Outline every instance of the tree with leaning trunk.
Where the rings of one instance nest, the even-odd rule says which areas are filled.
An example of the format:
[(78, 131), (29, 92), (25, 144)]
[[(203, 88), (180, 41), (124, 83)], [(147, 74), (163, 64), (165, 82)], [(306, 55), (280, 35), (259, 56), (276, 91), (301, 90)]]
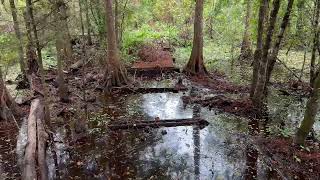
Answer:
[(195, 14), (194, 25), (194, 29), (193, 46), (190, 58), (187, 64), (184, 69), (184, 72), (188, 74), (193, 75), (199, 74), (200, 75), (204, 75), (208, 74), (208, 73), (204, 64), (203, 51), (203, 12), (204, 0), (196, 0)]
[(110, 87), (117, 87), (121, 86), (126, 85), (129, 83), (129, 78), (128, 80), (127, 72), (124, 66), (121, 62), (120, 60), (119, 51), (117, 46), (117, 42), (115, 29), (114, 14), (113, 16), (112, 0), (105, 0), (106, 11), (106, 15), (107, 37), (107, 59), (105, 75), (105, 84), (104, 84), (107, 91), (108, 91)]
[(314, 124), (316, 119), (316, 116), (319, 110), (320, 90), (320, 74), (318, 74), (315, 80), (314, 87), (312, 94), (307, 103), (306, 110), (304, 116), (304, 118), (296, 134), (295, 139), (295, 143), (301, 145), (303, 145), (304, 144), (306, 139)]

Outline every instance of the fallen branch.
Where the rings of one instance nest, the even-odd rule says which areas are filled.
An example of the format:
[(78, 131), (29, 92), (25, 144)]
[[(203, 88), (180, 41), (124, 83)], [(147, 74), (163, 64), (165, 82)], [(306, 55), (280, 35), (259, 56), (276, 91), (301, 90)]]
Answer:
[(198, 125), (202, 127), (209, 125), (209, 122), (203, 119), (195, 118), (191, 118), (189, 119), (171, 119), (163, 120), (145, 121), (141, 121), (121, 122), (117, 122), (113, 124), (109, 124), (107, 127), (113, 130), (126, 129), (132, 129), (151, 128), (170, 127), (183, 126), (187, 126)]
[(291, 68), (290, 68), (282, 61), (277, 57), (277, 61), (279, 61), (285, 68), (291, 72), (293, 76), (294, 76), (301, 82), (302, 82), (301, 77), (297, 75), (296, 74)]

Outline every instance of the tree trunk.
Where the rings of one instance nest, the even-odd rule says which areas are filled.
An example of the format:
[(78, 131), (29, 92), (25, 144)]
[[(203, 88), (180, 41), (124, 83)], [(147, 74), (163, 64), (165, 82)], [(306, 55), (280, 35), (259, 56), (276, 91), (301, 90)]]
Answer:
[(39, 66), (37, 60), (35, 48), (33, 43), (34, 41), (32, 35), (31, 21), (27, 11), (24, 12), (24, 17), (26, 29), (27, 42), (26, 47), (27, 66), (27, 74), (31, 75), (33, 73), (37, 73), (39, 68)]
[(10, 6), (13, 20), (14, 24), (14, 28), (16, 36), (19, 42), (18, 47), (19, 45), (19, 59), (20, 69), (24, 77), (26, 77), (26, 73), (24, 57), (23, 44), (23, 43), (20, 30), (17, 14), (17, 11), (14, 0), (10, 0)]
[(301, 145), (303, 145), (308, 135), (312, 128), (315, 121), (316, 116), (319, 110), (319, 106), (320, 90), (320, 75), (319, 73), (317, 77), (315, 80), (314, 88), (310, 98), (307, 103), (306, 109), (303, 121), (302, 122), (295, 137), (295, 143)]
[(119, 14), (119, 0), (115, 0), (115, 9), (114, 7), (115, 11), (114, 9), (115, 13), (115, 26), (116, 40), (118, 47), (119, 45), (119, 18), (118, 20), (119, 16), (118, 18)]
[(19, 117), (21, 114), (20, 110), (18, 106), (9, 93), (5, 85), (2, 75), (1, 66), (0, 68), (0, 120), (8, 120), (12, 118)]
[(30, 22), (34, 37), (36, 45), (37, 53), (37, 62), (39, 66), (39, 70), (41, 81), (43, 92), (44, 100), (45, 112), (45, 116), (46, 124), (50, 126), (50, 117), (48, 97), (48, 92), (45, 83), (44, 70), (42, 58), (41, 49), (42, 49), (40, 43), (38, 36), (37, 28), (35, 20), (34, 21), (33, 8), (32, 1), (30, 0), (26, 0), (26, 4), (27, 14), (28, 18), (30, 18)]
[(268, 59), (269, 50), (272, 42), (273, 36), (274, 31), (278, 13), (279, 12), (280, 4), (280, 0), (274, 0), (273, 3), (273, 8), (270, 15), (270, 20), (263, 48), (262, 55), (259, 68), (259, 73), (257, 82), (256, 86), (252, 99), (255, 109), (259, 112), (261, 112), (263, 107), (263, 103), (265, 98), (265, 88), (267, 71)]
[(184, 72), (191, 75), (195, 75), (197, 74), (204, 75), (208, 74), (208, 73), (204, 64), (203, 53), (203, 12), (204, 0), (197, 0), (196, 3), (195, 11), (194, 30), (193, 46), (191, 54), (189, 61), (184, 69)]
[(108, 91), (110, 87), (126, 85), (129, 81), (127, 76), (127, 72), (125, 68), (120, 61), (119, 52), (117, 45), (116, 38), (114, 18), (112, 7), (112, 0), (107, 0), (105, 1), (106, 5), (106, 17), (107, 35), (108, 33), (107, 40), (107, 50), (108, 54), (107, 57), (107, 61), (105, 77), (105, 87), (107, 91)]
[(82, 36), (84, 36), (84, 31), (83, 16), (83, 12), (82, 5), (81, 1), (83, 0), (78, 0), (79, 4), (79, 14), (80, 18), (81, 32)]
[(263, 44), (264, 28), (264, 24), (267, 8), (268, 8), (269, 0), (261, 0), (260, 3), (259, 15), (258, 26), (258, 33), (257, 40), (256, 49), (254, 53), (253, 70), (253, 74), (251, 87), (250, 92), (250, 97), (252, 97), (254, 93), (256, 86), (257, 81), (258, 79), (259, 65), (261, 60), (262, 54)]
[(280, 27), (280, 31), (277, 37), (277, 39), (275, 43), (268, 61), (267, 74), (267, 78), (266, 83), (267, 85), (270, 81), (271, 75), (279, 52), (281, 43), (284, 36), (284, 34), (289, 23), (293, 5), (294, 1), (295, 0), (289, 0), (288, 3), (286, 11), (281, 24)]
[(316, 71), (315, 73), (316, 66), (315, 68), (316, 60), (316, 53), (317, 49), (319, 46), (319, 26), (320, 8), (320, 0), (316, 0), (315, 3), (315, 9), (316, 7), (315, 14), (316, 12), (314, 23), (313, 29), (314, 35), (313, 44), (311, 60), (310, 67), (310, 85), (313, 87), (316, 76)]
[(70, 42), (70, 38), (67, 24), (66, 5), (64, 1), (62, 0), (57, 0), (55, 3), (55, 9), (57, 10), (56, 15), (56, 41), (57, 61), (58, 81), (59, 87), (58, 91), (60, 99), (63, 102), (67, 102), (69, 101), (68, 94), (68, 88), (65, 83), (64, 76), (63, 67), (63, 63), (69, 62), (72, 57), (72, 51)]
[(239, 60), (244, 60), (246, 59), (251, 60), (252, 58), (251, 40), (250, 39), (251, 34), (250, 31), (250, 23), (252, 11), (252, 0), (246, 0), (247, 7), (246, 8), (245, 25), (245, 29), (243, 37), (243, 39), (241, 47), (241, 51), (240, 55)]
[(92, 31), (90, 19), (89, 12), (88, 0), (84, 0), (85, 10), (86, 19), (87, 31), (87, 36), (88, 44), (91, 45), (92, 43), (92, 39), (91, 35)]

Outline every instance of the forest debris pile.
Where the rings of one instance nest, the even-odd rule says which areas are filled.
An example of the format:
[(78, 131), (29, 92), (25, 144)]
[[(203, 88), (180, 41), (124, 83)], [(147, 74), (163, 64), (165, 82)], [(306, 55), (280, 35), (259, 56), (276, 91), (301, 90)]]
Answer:
[(174, 68), (174, 64), (172, 56), (170, 52), (166, 50), (161, 47), (158, 47), (154, 45), (144, 45), (138, 52), (138, 56), (140, 60), (135, 62), (132, 66), (133, 69), (161, 69)]
[(208, 76), (195, 76), (189, 77), (191, 81), (199, 85), (209, 89), (217, 93), (245, 93), (249, 92), (249, 86), (243, 86), (232, 84), (231, 82), (227, 81), (225, 75), (222, 74), (218, 72), (213, 72)]
[(311, 88), (310, 83), (302, 81), (292, 80), (291, 81), (284, 83), (277, 83), (272, 85), (277, 88), (278, 88), (281, 94), (284, 95), (305, 96), (309, 96), (312, 91), (312, 86)]
[(224, 112), (244, 117), (255, 117), (255, 113), (254, 113), (252, 101), (249, 99), (234, 99), (221, 95), (217, 96), (216, 96), (208, 98), (195, 97), (187, 96), (183, 96), (182, 99), (185, 104), (199, 104), (204, 107), (207, 107), (211, 109), (216, 108)]
[(273, 160), (271, 165), (278, 167), (284, 172), (286, 177), (293, 177), (293, 179), (304, 179), (307, 177), (320, 177), (320, 160), (319, 143), (313, 143), (307, 142), (306, 146), (302, 147), (294, 146), (291, 139), (285, 138), (276, 138), (272, 137), (274, 138), (260, 139), (257, 141), (262, 150), (271, 155)]

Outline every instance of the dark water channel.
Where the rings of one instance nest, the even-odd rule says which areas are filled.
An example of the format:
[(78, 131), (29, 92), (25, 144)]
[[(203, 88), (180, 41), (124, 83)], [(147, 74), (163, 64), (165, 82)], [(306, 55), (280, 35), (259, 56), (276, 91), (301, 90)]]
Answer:
[[(111, 131), (105, 126), (112, 121), (123, 120), (130, 121), (141, 119), (154, 121), (155, 118), (166, 119), (175, 119), (192, 118), (194, 114), (194, 106), (184, 106), (181, 97), (185, 94), (161, 93), (155, 94), (138, 94), (115, 98), (110, 97), (101, 103), (102, 108), (99, 113), (91, 113), (88, 122), (88, 136), (82, 143), (72, 144), (74, 136), (73, 126), (62, 126), (56, 129), (55, 141), (54, 147), (56, 151), (48, 150), (48, 161), (51, 180), (56, 178), (58, 173), (61, 179), (202, 179), (280, 179), (271, 170), (251, 143), (250, 139), (259, 133), (257, 129), (259, 123), (242, 118), (201, 107), (200, 117), (208, 121), (209, 125), (202, 129), (196, 126), (183, 126), (167, 128)], [(298, 125), (303, 115), (304, 99), (300, 102), (294, 98), (279, 97), (275, 92), (269, 101), (270, 120), (266, 126), (270, 134), (279, 134), (290, 135)], [(58, 169), (55, 169), (55, 164), (58, 164)]]

